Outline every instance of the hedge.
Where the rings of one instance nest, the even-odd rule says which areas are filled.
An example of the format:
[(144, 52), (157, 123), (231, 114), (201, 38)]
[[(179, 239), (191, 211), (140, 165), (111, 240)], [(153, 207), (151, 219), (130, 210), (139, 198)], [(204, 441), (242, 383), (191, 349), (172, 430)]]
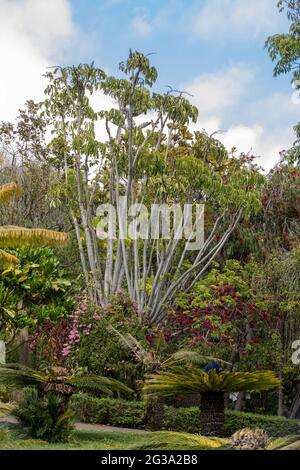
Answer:
[(299, 423), (297, 420), (289, 419), (283, 417), (259, 415), (250, 413), (244, 413), (226, 410), (225, 429), (226, 435), (229, 436), (238, 430), (247, 427), (251, 429), (260, 428), (265, 430), (269, 436), (275, 437), (279, 437), (297, 433), (299, 430)]
[(134, 428), (143, 428), (144, 402), (128, 402), (121, 400), (106, 398), (99, 398), (93, 397), (85, 393), (79, 393), (73, 395), (71, 399), (71, 407), (80, 420), (87, 423), (98, 424), (108, 424), (114, 426)]
[[(144, 402), (129, 401), (107, 398), (96, 398), (84, 393), (74, 394), (71, 400), (71, 407), (81, 421), (96, 424), (105, 424), (115, 426), (142, 429), (144, 426), (144, 416), (145, 406)], [(280, 417), (259, 415), (228, 410), (226, 410), (225, 427), (226, 436), (229, 436), (238, 430), (247, 427), (254, 429), (258, 427), (264, 429), (271, 437), (278, 437), (298, 433), (298, 421)], [(176, 408), (169, 406), (165, 406), (163, 430), (168, 430), (195, 433), (200, 433), (200, 420), (198, 407), (184, 408)]]

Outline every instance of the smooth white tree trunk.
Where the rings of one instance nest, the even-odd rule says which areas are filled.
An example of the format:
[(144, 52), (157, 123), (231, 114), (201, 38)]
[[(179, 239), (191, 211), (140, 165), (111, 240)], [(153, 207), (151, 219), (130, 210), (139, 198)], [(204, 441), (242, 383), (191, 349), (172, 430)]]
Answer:
[(6, 346), (4, 341), (2, 340), (0, 340), (0, 364), (5, 364), (6, 362)]

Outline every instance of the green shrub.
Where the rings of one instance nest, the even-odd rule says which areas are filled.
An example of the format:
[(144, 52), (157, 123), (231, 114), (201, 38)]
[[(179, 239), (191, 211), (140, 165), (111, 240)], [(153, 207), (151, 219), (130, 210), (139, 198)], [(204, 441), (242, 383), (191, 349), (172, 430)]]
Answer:
[(11, 390), (6, 385), (2, 384), (0, 384), (0, 402), (6, 403), (9, 402), (10, 398), (10, 394)]
[[(144, 417), (145, 403), (133, 401), (131, 402), (107, 398), (98, 398), (92, 397), (87, 394), (80, 393), (72, 396), (71, 401), (71, 408), (82, 421), (91, 423), (95, 423), (126, 427), (139, 429), (144, 427)], [(230, 436), (240, 429), (247, 428), (253, 429), (260, 428), (267, 432), (271, 437), (278, 437), (297, 433), (298, 427), (298, 421), (274, 416), (266, 416), (227, 410), (225, 420), (225, 428), (226, 436)], [(165, 406), (163, 430), (196, 433), (201, 433), (200, 420), (200, 412), (198, 407), (182, 408), (176, 408), (169, 406)]]
[(0, 443), (1, 443), (7, 439), (7, 434), (8, 434), (6, 430), (4, 429), (0, 429)]
[(225, 427), (226, 436), (229, 436), (233, 434), (237, 431), (244, 428), (249, 428), (251, 429), (260, 428), (267, 432), (267, 434), (273, 437), (278, 437), (297, 433), (298, 428), (298, 424), (297, 420), (293, 420), (282, 417), (260, 415), (227, 410), (226, 412)]
[(143, 378), (143, 369), (142, 365), (137, 363), (130, 351), (120, 345), (120, 340), (107, 329), (108, 325), (112, 325), (124, 334), (129, 332), (146, 346), (146, 340), (143, 326), (141, 326), (138, 316), (135, 312), (132, 305), (126, 296), (115, 296), (108, 311), (100, 312), (100, 319), (96, 321), (92, 321), (93, 327), (89, 335), (82, 335), (79, 345), (74, 349), (70, 361), (80, 367), (87, 368), (89, 372), (93, 374), (109, 376), (121, 381), (131, 388), (136, 388), (136, 381)]
[(199, 433), (200, 429), (200, 412), (198, 407), (180, 408), (176, 408), (169, 406), (165, 406), (164, 422), (163, 429), (167, 430), (190, 433)]
[(31, 387), (25, 389), (24, 399), (15, 412), (15, 414), (33, 438), (37, 438), (44, 439), (50, 442), (62, 442), (67, 441), (70, 434), (73, 428), (71, 424), (71, 418), (73, 417), (73, 413), (69, 410), (66, 412), (62, 412), (62, 398), (52, 394), (49, 394), (44, 397), (39, 397), (37, 390)]
[(134, 428), (143, 428), (144, 410), (144, 402), (131, 402), (108, 398), (96, 398), (83, 393), (79, 393), (72, 396), (71, 401), (71, 408), (82, 421), (92, 423), (107, 424), (115, 426)]

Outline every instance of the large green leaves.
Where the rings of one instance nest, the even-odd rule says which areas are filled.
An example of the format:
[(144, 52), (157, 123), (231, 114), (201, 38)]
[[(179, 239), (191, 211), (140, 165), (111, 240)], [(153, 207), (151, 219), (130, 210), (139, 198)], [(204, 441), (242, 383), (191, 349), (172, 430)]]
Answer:
[(172, 396), (199, 393), (203, 393), (215, 391), (225, 392), (254, 391), (267, 390), (279, 387), (280, 382), (274, 371), (261, 371), (253, 373), (247, 372), (224, 372), (218, 373), (212, 370), (207, 373), (203, 370), (199, 368), (193, 367), (184, 368), (180, 367), (173, 367), (168, 370), (163, 371), (158, 374), (150, 376), (147, 381), (144, 388), (145, 392), (155, 392), (160, 395), (167, 396)]
[(18, 364), (9, 364), (7, 365), (0, 365), (0, 384), (10, 385), (19, 387), (23, 387), (29, 385), (42, 385), (59, 383), (76, 388), (80, 390), (90, 390), (99, 392), (105, 395), (112, 395), (117, 392), (127, 394), (131, 394), (132, 390), (122, 383), (116, 380), (106, 377), (92, 375), (74, 374), (68, 374), (67, 370), (60, 368), (49, 368), (44, 371), (35, 370)]

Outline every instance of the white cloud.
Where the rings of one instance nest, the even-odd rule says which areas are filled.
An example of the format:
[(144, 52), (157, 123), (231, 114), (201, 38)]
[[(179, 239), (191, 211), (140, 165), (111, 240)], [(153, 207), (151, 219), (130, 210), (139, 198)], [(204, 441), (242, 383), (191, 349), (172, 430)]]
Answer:
[(145, 19), (144, 15), (138, 14), (133, 18), (133, 19), (130, 25), (130, 29), (131, 33), (136, 36), (141, 38), (145, 37), (149, 35), (152, 29), (150, 23)]
[(268, 170), (275, 164), (279, 157), (279, 152), (290, 147), (294, 139), (292, 127), (298, 118), (299, 107), (292, 104), (291, 96), (283, 93), (273, 93), (261, 99), (254, 99), (250, 100), (248, 91), (252, 86), (255, 76), (255, 72), (245, 65), (239, 64), (215, 73), (204, 73), (180, 87), (193, 95), (189, 99), (199, 108), (199, 115), (198, 122), (193, 126), (193, 130), (205, 129), (210, 135), (216, 131), (224, 131), (216, 136), (230, 151), (234, 146), (240, 152), (246, 153), (250, 152), (260, 157), (258, 164)]
[(279, 26), (283, 22), (283, 18), (279, 13), (277, 9), (277, 0), (205, 0), (204, 6), (194, 20), (194, 33), (200, 37), (207, 39), (241, 37), (247, 38), (263, 35), (264, 37), (277, 31)]
[(200, 120), (202, 116), (212, 116), (217, 113), (222, 115), (226, 110), (239, 102), (242, 96), (246, 94), (249, 86), (255, 75), (254, 71), (244, 65), (238, 64), (227, 69), (214, 73), (204, 73), (200, 75), (193, 80), (183, 85), (183, 89), (192, 95), (189, 99), (199, 108)]
[(42, 76), (45, 72), (47, 66), (52, 65), (61, 58), (65, 47), (73, 36), (75, 29), (73, 24), (69, 0), (0, 0), (0, 54), (2, 67), (0, 77), (0, 120), (12, 120), (16, 115), (18, 109), (23, 106), (24, 102), (31, 98), (37, 100), (42, 99), (45, 82)]
[(228, 149), (235, 147), (241, 152), (247, 153), (254, 150), (258, 145), (264, 133), (262, 126), (256, 125), (250, 127), (242, 125), (238, 125), (229, 129), (226, 133), (222, 134), (219, 138)]
[(280, 128), (281, 125), (287, 123), (292, 127), (299, 119), (300, 104), (294, 104), (292, 100), (292, 93), (283, 93), (275, 92), (261, 99), (255, 101), (249, 104), (246, 111), (248, 119), (252, 119), (252, 121), (259, 120), (263, 115), (265, 123), (269, 127), (276, 127)]
[(240, 125), (229, 128), (227, 132), (217, 137), (229, 151), (234, 147), (240, 152), (248, 153), (249, 152), (258, 157), (257, 164), (268, 171), (274, 166), (279, 159), (281, 151), (288, 149), (291, 145), (294, 138), (293, 133), (291, 128), (270, 129), (265, 130), (265, 128), (258, 124), (251, 126)]

